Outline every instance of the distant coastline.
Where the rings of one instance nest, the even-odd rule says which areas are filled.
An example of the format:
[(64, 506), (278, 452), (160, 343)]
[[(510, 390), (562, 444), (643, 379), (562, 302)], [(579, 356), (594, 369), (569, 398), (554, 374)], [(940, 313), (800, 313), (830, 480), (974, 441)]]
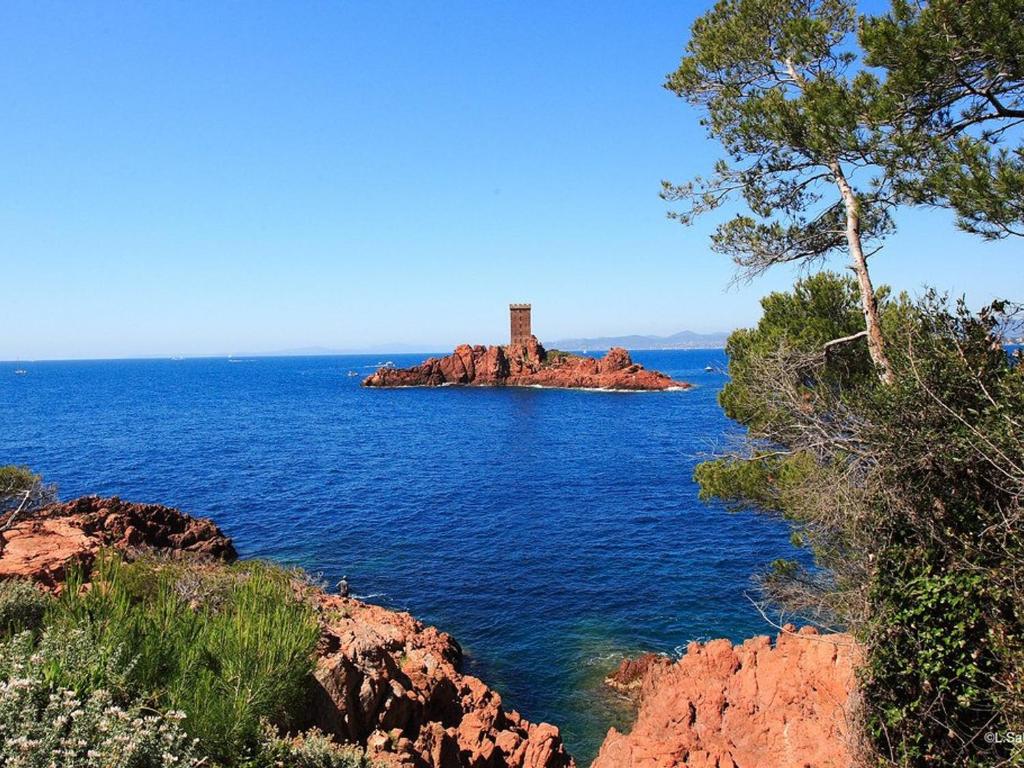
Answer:
[(730, 332), (701, 333), (685, 330), (674, 334), (665, 336), (651, 335), (641, 335), (607, 336), (587, 338), (565, 338), (550, 343), (556, 349), (576, 350), (605, 350), (616, 347), (639, 351), (652, 350), (705, 349), (723, 349)]

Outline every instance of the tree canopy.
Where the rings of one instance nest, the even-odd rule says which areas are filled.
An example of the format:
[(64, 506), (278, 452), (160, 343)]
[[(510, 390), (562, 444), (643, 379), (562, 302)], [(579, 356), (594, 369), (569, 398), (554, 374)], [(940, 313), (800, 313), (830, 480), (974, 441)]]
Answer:
[(1024, 118), (1024, 2), (1020, 0), (932, 0), (928, 3), (893, 0), (889, 14), (863, 17), (859, 36), (869, 65), (884, 72), (885, 121), (893, 132), (893, 145), (886, 162), (902, 198), (907, 202), (952, 208), (962, 229), (992, 239), (1024, 234), (1024, 146), (1021, 129)]
[(702, 110), (708, 135), (721, 143), (724, 153), (711, 175), (680, 184), (663, 183), (663, 197), (684, 206), (670, 214), (686, 224), (738, 196), (748, 209), (721, 224), (712, 237), (712, 248), (731, 257), (744, 277), (754, 276), (777, 264), (817, 262), (845, 250), (857, 279), (869, 352), (883, 380), (889, 378), (889, 365), (879, 324), (877, 302), (868, 267), (868, 247), (893, 231), (891, 190), (885, 179), (872, 176), (889, 136), (875, 120), (880, 87), (877, 77), (857, 67), (857, 56), (847, 47), (856, 27), (856, 6), (847, 0), (722, 0), (694, 23), (691, 38), (678, 69), (669, 75), (666, 87)]
[(767, 295), (758, 326), (733, 332), (727, 344), (730, 379), (720, 394), (720, 405), (747, 430), (741, 443), (696, 467), (702, 498), (718, 498), (731, 507), (781, 515), (791, 523), (794, 543), (814, 553), (813, 567), (804, 559), (775, 563), (761, 577), (764, 601), (811, 621), (852, 631), (865, 648), (859, 717), (872, 765), (988, 767), (1015, 764), (1014, 745), (985, 734), (1024, 733), (1024, 372), (1020, 352), (1004, 350), (1003, 341), (1019, 325), (1020, 307), (1000, 300), (978, 311), (930, 291), (916, 301), (873, 285), (867, 264), (873, 249), (893, 229), (903, 204), (949, 208), (959, 227), (989, 239), (1024, 233), (1024, 84), (1024, 0), (894, 0), (887, 15), (859, 18), (848, 0), (721, 0), (695, 23), (685, 55), (666, 85), (700, 109), (709, 134), (724, 150), (709, 177), (663, 186), (663, 197), (681, 206), (671, 214), (684, 222), (738, 201), (744, 209), (718, 226), (711, 247), (732, 257), (745, 278), (782, 263), (809, 265), (845, 251), (854, 277), (821, 272), (798, 281), (792, 291)]

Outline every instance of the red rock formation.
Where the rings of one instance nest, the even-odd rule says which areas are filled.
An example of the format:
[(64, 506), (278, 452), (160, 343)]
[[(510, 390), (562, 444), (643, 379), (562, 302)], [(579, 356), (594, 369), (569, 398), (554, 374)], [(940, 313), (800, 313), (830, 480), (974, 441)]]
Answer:
[(786, 628), (773, 647), (768, 637), (757, 637), (735, 646), (726, 640), (691, 644), (681, 660), (669, 664), (650, 658), (638, 664), (624, 665), (615, 676), (620, 686), (639, 685), (639, 714), (629, 735), (611, 729), (592, 768), (849, 768), (853, 763), (846, 712), (854, 686), (855, 645), (848, 635), (821, 636), (812, 628)]
[(623, 660), (618, 669), (605, 680), (605, 684), (619, 693), (631, 699), (639, 705), (644, 682), (649, 678), (660, 674), (668, 668), (672, 666), (673, 662), (668, 656), (661, 654), (647, 653), (635, 658), (628, 658)]
[(99, 548), (112, 547), (127, 551), (138, 548), (167, 553), (185, 553), (227, 560), (235, 559), (236, 554), (230, 539), (210, 520), (194, 518), (171, 508), (159, 505), (126, 503), (117, 498), (84, 497), (70, 502), (50, 505), (34, 512), (0, 535), (0, 579), (14, 577), (30, 578), (52, 589), (62, 581), (69, 565), (76, 562), (88, 568)]
[(462, 651), (451, 637), (404, 614), (338, 596), (324, 595), (319, 599), (324, 628), (321, 653), (316, 673), (317, 689), (313, 704), (313, 723), (342, 740), (366, 745), (370, 757), (384, 765), (405, 768), (567, 768), (575, 764), (562, 745), (558, 729), (548, 724), (531, 724), (513, 710), (506, 709), (499, 694), (474, 677), (458, 672)]
[(626, 350), (614, 347), (601, 359), (571, 355), (549, 355), (534, 336), (528, 343), (504, 346), (479, 346), (461, 345), (450, 355), (440, 358), (430, 358), (420, 365), (404, 369), (382, 368), (364, 380), (363, 385), (370, 387), (435, 386), (446, 385), (505, 386), (539, 386), (559, 388), (586, 388), (616, 390), (660, 390), (686, 388), (692, 385), (674, 380), (662, 373), (645, 369), (642, 365), (634, 364)]

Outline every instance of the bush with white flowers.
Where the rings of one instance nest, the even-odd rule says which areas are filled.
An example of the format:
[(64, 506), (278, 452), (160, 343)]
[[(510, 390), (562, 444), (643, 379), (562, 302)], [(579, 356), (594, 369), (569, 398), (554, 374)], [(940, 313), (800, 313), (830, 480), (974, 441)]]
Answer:
[(202, 764), (194, 744), (182, 728), (180, 712), (158, 713), (136, 704), (117, 706), (108, 690), (98, 689), (79, 695), (70, 689), (50, 684), (45, 675), (46, 659), (34, 646), (31, 635), (26, 633), (13, 638), (0, 647), (0, 662), (8, 676), (0, 682), (0, 765), (11, 768), (193, 768)]

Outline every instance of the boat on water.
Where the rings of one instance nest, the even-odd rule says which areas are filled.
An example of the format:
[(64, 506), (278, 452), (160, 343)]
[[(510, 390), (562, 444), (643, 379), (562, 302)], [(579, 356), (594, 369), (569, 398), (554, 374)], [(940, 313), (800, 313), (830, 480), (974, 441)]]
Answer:
[(714, 367), (710, 365), (708, 365), (704, 367), (704, 371), (707, 372), (712, 372), (714, 371)]
[(17, 369), (14, 371), (15, 375), (25, 375), (29, 372), (28, 371), (24, 369)]
[(349, 376), (347, 377), (355, 377), (360, 375), (359, 372), (355, 371), (349, 371), (347, 375)]

